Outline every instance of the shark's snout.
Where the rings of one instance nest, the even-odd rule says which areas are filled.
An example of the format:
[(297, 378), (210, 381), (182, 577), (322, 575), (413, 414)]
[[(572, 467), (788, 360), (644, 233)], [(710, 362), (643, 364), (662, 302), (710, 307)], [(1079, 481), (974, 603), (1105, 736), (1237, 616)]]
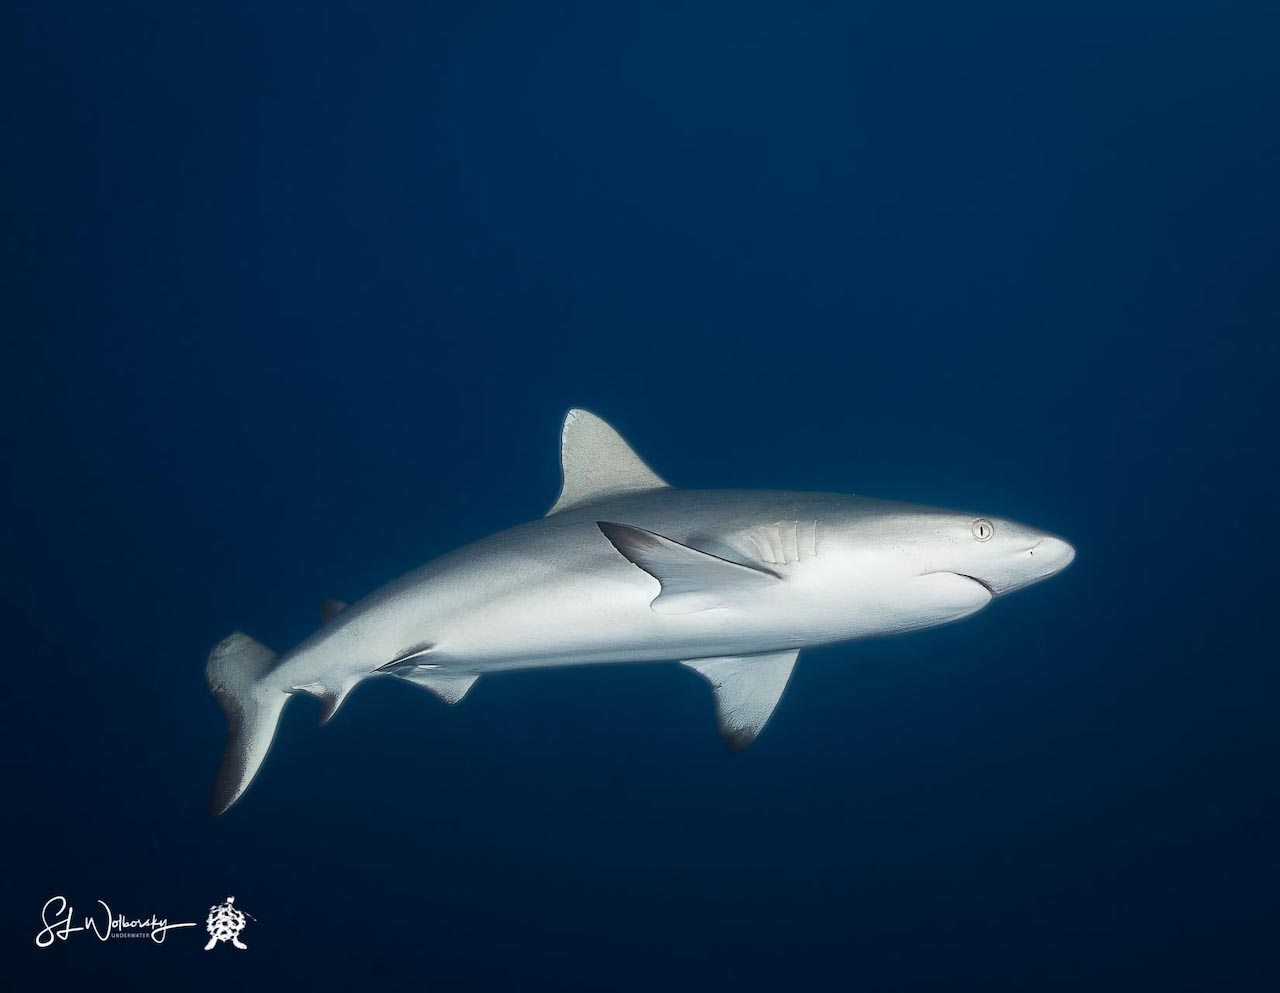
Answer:
[(1073, 546), (1068, 542), (1055, 536), (1047, 535), (1031, 549), (1029, 553), (1030, 557), (1036, 559), (1040, 567), (1049, 570), (1043, 573), (1044, 577), (1053, 575), (1063, 570), (1074, 560), (1076, 552)]
[(1049, 578), (1059, 573), (1072, 562), (1076, 554), (1073, 545), (1054, 535), (1043, 535), (1030, 547), (1014, 554), (1011, 562), (1007, 560), (998, 580), (992, 584), (995, 592), (1005, 593), (1017, 590)]
[(972, 563), (971, 567), (957, 572), (986, 587), (994, 596), (1011, 593), (1051, 577), (1065, 569), (1075, 558), (1075, 550), (1071, 544), (1055, 535), (1031, 533), (1016, 536), (1002, 548), (986, 546), (983, 560)]

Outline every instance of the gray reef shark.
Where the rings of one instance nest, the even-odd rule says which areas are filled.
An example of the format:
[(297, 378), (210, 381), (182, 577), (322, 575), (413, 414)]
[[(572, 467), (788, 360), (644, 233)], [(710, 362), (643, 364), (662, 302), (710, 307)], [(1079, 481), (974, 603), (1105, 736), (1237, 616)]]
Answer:
[(328, 720), (359, 682), (373, 676), (403, 679), (456, 704), (482, 675), (555, 666), (676, 661), (702, 674), (713, 689), (720, 733), (734, 752), (754, 741), (781, 698), (801, 649), (931, 627), (972, 615), (996, 597), (1057, 574), (1074, 559), (1074, 548), (1063, 539), (1005, 519), (842, 494), (771, 491), (675, 489), (654, 473), (608, 424), (590, 412), (574, 408), (564, 419), (561, 444), (562, 488), (548, 515), (457, 549), (390, 583), (350, 606), (327, 601), (321, 629), (281, 657), (242, 633), (231, 634), (212, 651), (206, 670), (208, 685), (228, 717), (229, 739), (213, 792), (211, 812), (222, 813), (245, 792), (269, 750), (283, 707), (296, 692), (318, 696)]

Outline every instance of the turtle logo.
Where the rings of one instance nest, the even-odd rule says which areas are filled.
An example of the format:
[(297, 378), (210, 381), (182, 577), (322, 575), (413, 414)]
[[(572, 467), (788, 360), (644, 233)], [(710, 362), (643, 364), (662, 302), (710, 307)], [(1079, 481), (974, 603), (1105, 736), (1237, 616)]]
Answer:
[(203, 950), (211, 950), (220, 942), (230, 941), (235, 948), (244, 950), (248, 947), (238, 938), (245, 925), (248, 914), (233, 906), (235, 897), (230, 895), (224, 903), (211, 907), (206, 924), (206, 928), (210, 938)]

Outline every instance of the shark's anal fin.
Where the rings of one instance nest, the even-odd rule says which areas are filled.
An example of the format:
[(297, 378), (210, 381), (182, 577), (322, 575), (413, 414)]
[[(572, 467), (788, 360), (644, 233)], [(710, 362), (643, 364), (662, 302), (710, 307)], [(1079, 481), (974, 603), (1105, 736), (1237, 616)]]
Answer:
[(764, 567), (746, 566), (690, 547), (658, 534), (637, 527), (601, 520), (597, 525), (604, 535), (624, 557), (659, 581), (662, 590), (651, 603), (651, 609), (658, 613), (681, 614), (729, 606), (780, 581), (778, 574)]
[(591, 412), (576, 408), (567, 413), (562, 427), (561, 450), (562, 485), (558, 497), (546, 516), (613, 497), (665, 488), (669, 485), (650, 468), (609, 424)]
[(336, 714), (356, 685), (365, 677), (361, 675), (356, 675), (336, 683), (316, 682), (292, 686), (290, 693), (305, 693), (315, 697), (323, 703), (318, 723), (323, 725), (329, 722)]
[(319, 723), (323, 725), (329, 722), (336, 714), (355, 687), (363, 677), (352, 677), (323, 693), (321, 697), (323, 705)]
[(345, 602), (331, 598), (323, 601), (322, 606), (322, 621), (326, 623), (332, 620), (349, 606)]
[(403, 678), (431, 692), (447, 704), (456, 704), (464, 698), (479, 677), (479, 674), (459, 673), (433, 667), (402, 666), (391, 671), (398, 677)]
[(696, 671), (710, 682), (715, 698), (719, 731), (730, 751), (735, 753), (747, 747), (755, 739), (767, 722), (785, 690), (798, 656), (798, 649), (757, 655), (687, 660), (681, 663)]

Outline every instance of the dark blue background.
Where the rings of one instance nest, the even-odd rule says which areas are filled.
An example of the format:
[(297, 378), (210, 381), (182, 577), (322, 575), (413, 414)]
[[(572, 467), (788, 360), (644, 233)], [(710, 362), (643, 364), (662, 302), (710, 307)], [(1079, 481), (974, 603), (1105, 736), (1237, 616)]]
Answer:
[[(180, 988), (1086, 990), (1276, 989), (1280, 742), (1274, 645), (1277, 235), (1280, 224), (1280, 16), (1272, 3), (1107, 3), (345, 4), (7, 3), (0, 35), (3, 215), (5, 819), (4, 972), (22, 989), (122, 982)], [(717, 738), (706, 686), (674, 665), (488, 678), (456, 709), (406, 686), (369, 683), (320, 731), (314, 701), (294, 703), (253, 791), (224, 819), (205, 814), (225, 730), (202, 677), (208, 648), (237, 627), (282, 651), (314, 630), (322, 597), (354, 598), (445, 550), (543, 513), (557, 491), (557, 425), (571, 404), (599, 410), (675, 485), (834, 489), (989, 511), (1063, 533), (1080, 549), (1073, 569), (960, 625), (908, 637), (806, 652), (778, 715), (753, 749), (730, 759)], [(230, 893), (253, 915), (247, 951), (200, 952), (199, 935), (35, 949), (40, 904), (51, 895), (192, 921)]]

